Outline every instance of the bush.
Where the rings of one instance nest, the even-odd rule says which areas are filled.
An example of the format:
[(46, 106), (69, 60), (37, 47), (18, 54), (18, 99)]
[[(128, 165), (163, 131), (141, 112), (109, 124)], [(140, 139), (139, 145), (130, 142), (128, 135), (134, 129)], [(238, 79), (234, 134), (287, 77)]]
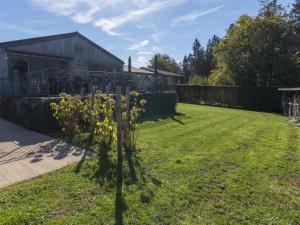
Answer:
[[(122, 129), (123, 145), (125, 149), (126, 153), (131, 153), (136, 151), (137, 135), (136, 128), (137, 130), (137, 122), (138, 122), (140, 118), (142, 113), (145, 112), (145, 107), (147, 103), (145, 99), (139, 100), (139, 98), (140, 94), (138, 92), (134, 91), (130, 93), (130, 99), (127, 99), (125, 96), (122, 100)], [(131, 102), (129, 101), (133, 99), (133, 101)], [(130, 108), (130, 103), (131, 103), (131, 107)], [(127, 107), (129, 107), (128, 109), (127, 111)], [(128, 103), (129, 105), (126, 104)]]
[(189, 80), (189, 84), (198, 85), (208, 85), (208, 78), (204, 76), (196, 75), (192, 75)]
[(59, 103), (53, 102), (50, 104), (53, 112), (53, 115), (55, 118), (59, 123), (61, 127), (63, 132), (65, 132), (68, 136), (72, 137), (77, 133), (80, 131), (80, 122), (82, 121), (83, 105), (83, 104), (79, 96), (74, 97), (70, 95), (64, 94), (66, 93), (61, 93)]
[(116, 140), (117, 125), (114, 118), (115, 102), (110, 96), (102, 95), (100, 93), (96, 93), (94, 100), (94, 111), (91, 110), (92, 106), (91, 96), (89, 96), (84, 100), (83, 105), (83, 119), (91, 128), (90, 132), (94, 132), (93, 133), (91, 138), (92, 140), (95, 134), (99, 143), (99, 151), (97, 152), (101, 159), (105, 159), (108, 158), (108, 154), (110, 149), (112, 145)]
[(168, 115), (176, 113), (176, 106), (178, 101), (177, 94), (177, 93), (173, 91), (168, 91), (170, 92), (147, 93), (143, 93), (145, 94), (140, 95), (139, 99), (145, 99), (147, 103), (145, 107), (145, 114), (143, 114), (147, 116), (160, 115)]

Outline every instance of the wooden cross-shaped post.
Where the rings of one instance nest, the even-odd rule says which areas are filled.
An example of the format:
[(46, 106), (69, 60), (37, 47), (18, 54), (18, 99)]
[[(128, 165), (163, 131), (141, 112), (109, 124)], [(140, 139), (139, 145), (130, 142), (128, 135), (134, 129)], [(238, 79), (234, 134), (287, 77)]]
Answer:
[(93, 115), (94, 109), (95, 99), (96, 87), (94, 86), (92, 86), (91, 91), (91, 107), (90, 111), (91, 109), (90, 120), (91, 121), (90, 128), (90, 140), (91, 142), (94, 138), (95, 127), (92, 121), (93, 119)]
[(122, 127), (121, 102), (121, 87), (119, 86), (117, 87), (116, 104), (116, 112), (117, 132), (117, 173), (116, 194), (115, 215), (116, 221), (116, 225), (122, 225), (123, 223), (122, 210), (122, 193), (123, 175), (122, 160), (123, 162), (122, 143)]

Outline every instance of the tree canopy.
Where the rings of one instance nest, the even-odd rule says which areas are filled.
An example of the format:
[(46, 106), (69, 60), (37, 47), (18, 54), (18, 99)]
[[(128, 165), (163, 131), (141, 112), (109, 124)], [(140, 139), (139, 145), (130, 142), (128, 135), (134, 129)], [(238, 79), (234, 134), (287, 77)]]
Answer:
[[(181, 72), (181, 68), (179, 64), (174, 60), (176, 59), (171, 58), (169, 55), (165, 54), (157, 54), (157, 65), (158, 69), (167, 71), (180, 74)], [(151, 60), (149, 62), (149, 67), (153, 69), (154, 67), (155, 69), (155, 56), (153, 56)]]
[(229, 85), (252, 86), (293, 86), (300, 85), (300, 0), (295, 0), (289, 11), (275, 0), (260, 0), (261, 6), (257, 16), (252, 17), (247, 15), (243, 15), (236, 21), (229, 26), (224, 37), (220, 39), (216, 35), (208, 41), (206, 48), (202, 47), (197, 38), (193, 44), (192, 53), (184, 57), (183, 62), (183, 70), (187, 81), (196, 80), (200, 80), (195, 75), (208, 79), (208, 83), (212, 85)]
[(258, 16), (252, 17), (245, 15), (241, 16), (227, 31), (225, 36), (215, 47), (213, 53), (216, 60), (216, 66), (212, 74), (209, 79), (210, 83), (216, 85), (234, 85), (257, 86), (279, 86), (284, 85), (291, 86), (300, 84), (299, 75), (300, 77), (299, 64), (300, 60), (299, 49), (299, 36), (296, 31), (297, 26), (295, 21), (300, 21), (296, 19), (299, 11), (299, 1), (296, 1), (289, 17), (282, 6), (277, 4), (276, 0), (262, 1), (262, 6)]
[(189, 54), (188, 56), (184, 56), (183, 63), (182, 61), (183, 72), (186, 78), (186, 81), (189, 81), (193, 83), (191, 79), (199, 76), (200, 78), (195, 80), (207, 80), (207, 79), (213, 68), (215, 64), (214, 60), (213, 51), (214, 46), (218, 43), (220, 39), (218, 36), (214, 35), (211, 39), (209, 39), (205, 49), (203, 46), (202, 48), (201, 44), (198, 39), (195, 39), (195, 40), (192, 47), (193, 53)]

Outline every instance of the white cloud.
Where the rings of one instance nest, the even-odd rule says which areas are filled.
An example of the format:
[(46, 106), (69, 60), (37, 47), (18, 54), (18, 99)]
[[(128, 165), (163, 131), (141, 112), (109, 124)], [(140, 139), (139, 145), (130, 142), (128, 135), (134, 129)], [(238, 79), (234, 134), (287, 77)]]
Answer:
[(125, 13), (117, 16), (106, 18), (102, 18), (94, 22), (95, 26), (100, 27), (106, 32), (110, 34), (113, 30), (129, 22), (136, 21), (140, 20), (139, 19), (149, 15), (156, 12), (160, 11), (164, 9), (181, 3), (185, 1), (186, 0), (167, 0), (163, 1), (157, 1), (150, 4), (147, 7), (135, 10), (128, 11)]
[(163, 50), (158, 46), (153, 46), (152, 49), (153, 52), (159, 52)]
[(51, 13), (53, 13), (59, 15), (63, 15), (68, 16), (74, 13), (76, 13), (76, 9), (78, 2), (78, 0), (31, 0), (32, 5), (38, 7), (42, 8), (46, 10)]
[(149, 64), (149, 60), (156, 54), (163, 50), (160, 47), (156, 46), (151, 46), (153, 47), (148, 46), (148, 47), (141, 50), (138, 50), (137, 55), (137, 56), (133, 61), (135, 65), (135, 66), (139, 67), (146, 66)]
[(132, 50), (140, 50), (149, 45), (149, 40), (144, 40), (144, 41), (134, 44), (130, 47), (127, 49)]
[(159, 32), (151, 35), (151, 37), (155, 42), (159, 43), (163, 37), (165, 35), (169, 32), (167, 31), (163, 31), (165, 32)]
[(133, 62), (134, 64), (134, 66), (139, 67), (147, 66), (149, 64), (149, 60), (153, 57), (154, 53), (153, 52), (143, 51), (139, 51), (137, 54), (137, 56)]
[(12, 24), (2, 21), (0, 21), (0, 29), (3, 30), (12, 30), (24, 33), (31, 35), (42, 35), (44, 34), (40, 31), (29, 28), (26, 28), (26, 27), (14, 24)]
[(201, 17), (218, 11), (225, 7), (225, 4), (218, 6), (213, 8), (202, 11), (194, 11), (186, 15), (181, 16), (173, 20), (172, 25), (173, 26), (183, 24), (190, 24), (194, 22), (196, 20)]
[(123, 36), (127, 34), (117, 32), (115, 29), (120, 27), (130, 22), (137, 21), (145, 17), (162, 10), (184, 2), (185, 0), (114, 0), (30, 0), (32, 6), (45, 10), (56, 15), (67, 16), (77, 23), (84, 24), (89, 23), (100, 28), (107, 33), (114, 36), (121, 35)]

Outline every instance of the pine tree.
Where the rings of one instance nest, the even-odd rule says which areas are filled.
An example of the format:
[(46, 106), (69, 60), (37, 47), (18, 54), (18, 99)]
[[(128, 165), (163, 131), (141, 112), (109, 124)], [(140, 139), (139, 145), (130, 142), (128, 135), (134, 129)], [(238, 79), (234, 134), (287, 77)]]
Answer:
[(205, 73), (205, 53), (204, 49), (201, 45), (198, 39), (195, 39), (195, 41), (193, 44), (193, 66), (192, 73), (195, 74), (200, 75), (204, 75)]
[(213, 69), (215, 65), (213, 57), (213, 49), (215, 45), (219, 43), (220, 39), (218, 36), (214, 35), (211, 39), (210, 38), (207, 44), (206, 53), (206, 71), (205, 76), (206, 74), (207, 78)]
[(290, 18), (292, 23), (295, 28), (299, 29), (300, 25), (300, 0), (295, 0), (295, 1), (292, 6), (292, 8), (290, 14)]
[(182, 63), (182, 67), (185, 78), (186, 83), (189, 79), (191, 75), (190, 64), (189, 60), (187, 56), (184, 56), (183, 62)]
[(283, 9), (282, 5), (278, 4), (278, 0), (260, 0), (261, 4), (261, 7), (259, 12), (259, 16), (263, 17), (278, 16), (282, 16), (284, 13), (284, 7)]

